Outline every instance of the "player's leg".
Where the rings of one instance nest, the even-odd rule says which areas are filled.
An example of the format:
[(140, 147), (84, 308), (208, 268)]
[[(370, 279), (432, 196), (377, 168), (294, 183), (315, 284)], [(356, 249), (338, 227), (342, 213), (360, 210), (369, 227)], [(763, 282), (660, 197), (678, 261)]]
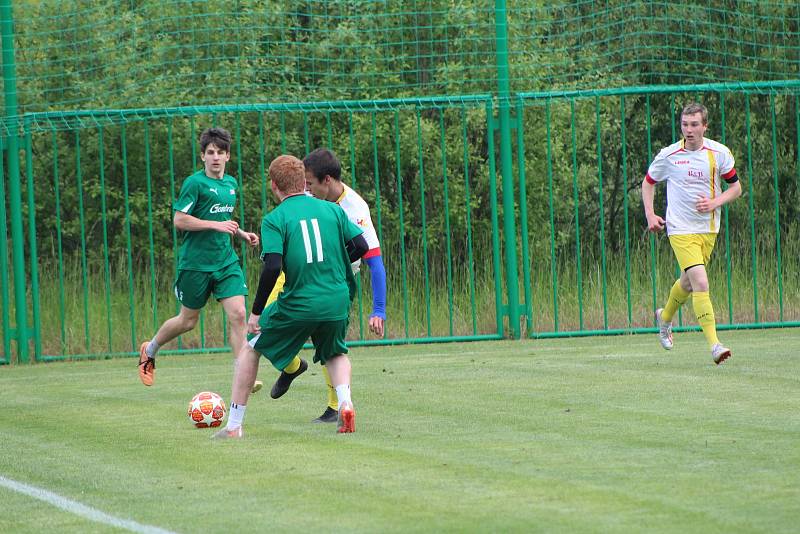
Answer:
[(274, 399), (278, 399), (286, 393), (294, 380), (302, 374), (308, 369), (308, 363), (296, 355), (281, 372), (279, 376), (276, 380), (271, 389), (270, 396)]
[(139, 374), (141, 380), (146, 386), (150, 386), (154, 383), (155, 377), (155, 360), (157, 352), (161, 346), (194, 328), (198, 321), (201, 309), (193, 309), (182, 306), (181, 307), (178, 315), (169, 319), (163, 323), (152, 340), (144, 342), (140, 345)]
[(655, 315), (656, 323), (659, 330), (658, 334), (661, 345), (664, 349), (669, 350), (673, 347), (672, 322), (674, 315), (678, 310), (688, 299), (691, 294), (691, 287), (688, 279), (683, 272), (680, 278), (676, 280), (671, 288), (667, 301), (664, 307), (656, 310)]
[[(234, 263), (214, 274), (213, 279), (213, 293), (223, 307), (228, 323), (229, 341), (234, 359), (234, 370), (236, 367), (239, 353), (246, 344), (246, 322), (245, 297), (248, 293), (244, 275), (238, 263)], [(251, 392), (255, 392), (261, 389), (262, 383), (256, 384), (254, 376), (254, 382), (251, 386)]]
[(311, 332), (301, 324), (295, 324), (284, 317), (276, 316), (270, 306), (265, 309), (260, 321), (261, 332), (250, 338), (245, 344), (237, 359), (239, 363), (234, 374), (234, 380), (231, 399), (231, 412), (225, 429), (212, 436), (217, 439), (243, 436), (242, 428), (246, 403), (250, 393), (250, 386), (257, 375), (260, 355), (266, 357), (277, 368), (282, 369), (297, 355)]
[(329, 373), (327, 367), (323, 365), (322, 371), (327, 387), (327, 395), (328, 403), (322, 415), (313, 420), (314, 423), (333, 423), (338, 421), (338, 398)]
[(719, 364), (731, 356), (731, 351), (720, 343), (717, 334), (715, 316), (712, 302), (710, 297), (708, 277), (705, 265), (698, 265), (688, 269), (686, 272), (689, 278), (693, 288), (692, 295), (692, 302), (697, 320), (700, 325), (711, 350), (712, 358), (715, 363)]
[(175, 294), (181, 305), (178, 315), (165, 321), (151, 340), (143, 342), (140, 346), (139, 373), (140, 380), (147, 386), (153, 385), (155, 378), (155, 358), (160, 347), (194, 328), (198, 321), (200, 312), (210, 295), (210, 277), (209, 273), (194, 271), (180, 271), (174, 286)]
[(245, 306), (244, 296), (234, 296), (226, 298), (220, 300), (220, 303), (223, 307), (227, 318), (229, 329), (229, 342), (234, 356), (237, 356), (245, 344), (246, 327)]
[[(238, 366), (239, 356), (242, 348), (246, 346), (246, 324), (245, 315), (244, 296), (234, 296), (219, 300), (227, 316), (228, 325), (229, 341), (234, 359), (234, 374)], [(253, 381), (250, 385), (250, 391), (254, 393), (261, 389), (262, 383), (256, 384), (254, 374)]]
[(355, 413), (351, 396), (351, 377), (352, 369), (350, 359), (345, 355), (348, 351), (345, 340), (348, 326), (348, 318), (340, 321), (329, 321), (321, 323), (311, 336), (316, 350), (314, 360), (322, 363), (327, 369), (337, 397), (338, 425), (337, 432), (342, 433), (350, 433), (355, 431)]
[(692, 302), (697, 320), (701, 327), (710, 347), (718, 343), (719, 341), (716, 334), (715, 317), (709, 294), (709, 284), (705, 265), (697, 265), (687, 269), (686, 274), (689, 279), (693, 289), (692, 294)]
[(703, 263), (701, 251), (698, 244), (692, 235), (671, 235), (669, 240), (675, 256), (681, 269), (681, 276), (676, 280), (672, 286), (666, 303), (661, 314), (661, 320), (670, 324), (674, 316), (683, 304), (689, 299), (692, 289), (689, 278), (686, 276), (685, 269), (689, 266), (695, 265), (699, 263)]
[(325, 365), (330, 375), (337, 396), (338, 424), (337, 432), (342, 433), (351, 433), (355, 431), (355, 413), (351, 397), (351, 376), (352, 370), (351, 363), (348, 357), (342, 353), (329, 359)]
[(672, 320), (674, 316), (691, 295), (692, 289), (690, 281), (685, 271), (687, 267), (704, 263), (701, 248), (696, 235), (671, 235), (669, 240), (675, 256), (681, 269), (681, 276), (673, 283), (664, 307), (656, 310), (655, 316), (659, 340), (664, 349), (669, 350), (673, 347)]
[(692, 287), (686, 273), (682, 271), (680, 278), (675, 281), (670, 290), (667, 301), (663, 309), (662, 316), (663, 321), (670, 322), (682, 305), (686, 303), (690, 296), (692, 291)]
[(230, 401), (230, 409), (226, 427), (213, 435), (213, 439), (239, 438), (243, 437), (243, 423), (247, 404), (253, 382), (257, 374), (260, 358), (260, 354), (248, 344), (245, 343), (236, 358), (237, 364), (235, 368)]
[(147, 343), (146, 350), (147, 355), (151, 357), (155, 357), (160, 347), (178, 337), (194, 329), (198, 321), (201, 310), (197, 309), (188, 308), (182, 305), (177, 316), (172, 317), (163, 323), (151, 341)]
[[(304, 321), (296, 321), (279, 311), (274, 303), (266, 307), (261, 318), (261, 330), (255, 348), (269, 360), (277, 370), (282, 371), (271, 390), (271, 397), (275, 399), (279, 398), (285, 394), (294, 380), (308, 369), (308, 363), (296, 355), (301, 351), (315, 324)], [(250, 344), (255, 340), (251, 339)]]

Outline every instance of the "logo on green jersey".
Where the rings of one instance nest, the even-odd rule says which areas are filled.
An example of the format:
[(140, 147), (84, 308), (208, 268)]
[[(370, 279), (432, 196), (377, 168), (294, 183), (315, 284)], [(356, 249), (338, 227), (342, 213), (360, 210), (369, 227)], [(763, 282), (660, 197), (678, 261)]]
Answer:
[(208, 211), (213, 214), (218, 213), (232, 213), (234, 210), (234, 206), (228, 205), (214, 204)]

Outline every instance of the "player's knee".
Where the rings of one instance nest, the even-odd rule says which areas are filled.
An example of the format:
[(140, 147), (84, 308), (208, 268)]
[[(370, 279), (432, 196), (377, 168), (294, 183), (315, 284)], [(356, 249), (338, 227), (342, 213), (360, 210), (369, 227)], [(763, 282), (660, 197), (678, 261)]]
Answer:
[(195, 328), (197, 324), (199, 319), (199, 315), (190, 315), (182, 317), (182, 326), (185, 331), (189, 331)]
[(709, 291), (709, 284), (707, 280), (701, 280), (703, 281), (698, 281), (693, 284), (695, 286), (694, 289), (695, 292), (705, 292)]
[(230, 324), (236, 326), (240, 326), (244, 325), (246, 318), (246, 313), (244, 307), (236, 308), (227, 312), (228, 319)]

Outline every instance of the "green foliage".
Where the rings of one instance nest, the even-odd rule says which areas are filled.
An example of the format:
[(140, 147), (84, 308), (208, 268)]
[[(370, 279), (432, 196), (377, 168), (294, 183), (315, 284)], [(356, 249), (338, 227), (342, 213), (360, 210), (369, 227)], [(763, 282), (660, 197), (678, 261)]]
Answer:
[[(341, 157), (345, 178), (371, 205), (392, 282), (403, 278), (401, 261), (414, 288), (460, 286), (465, 299), (468, 273), (491, 286), (496, 277), (492, 254), (493, 224), (504, 215), (502, 205), (492, 206), (492, 195), (503, 195), (496, 138), (491, 151), (487, 112), (496, 113), (500, 100), (465, 102), (467, 93), (497, 93), (494, 6), (472, 2), (299, 2), (99, 1), (14, 2), (20, 110), (53, 112), (26, 116), (34, 166), (28, 170), (21, 150), (23, 180), (31, 176), (35, 201), (23, 210), (34, 209), (39, 261), (50, 266), (84, 256), (93, 274), (124, 257), (119, 273), (146, 280), (152, 264), (170, 274), (179, 237), (171, 226), (171, 204), (184, 177), (200, 167), (196, 144), (199, 131), (214, 124), (228, 128), (236, 137), (227, 171), (241, 180), (242, 192), (236, 218), (246, 229), (258, 230), (260, 218), (273, 204), (265, 170), (272, 158), (285, 151), (301, 156), (317, 146), (329, 146)], [(736, 258), (779, 257), (778, 249), (798, 233), (800, 166), (800, 99), (796, 89), (710, 90), (677, 87), (670, 93), (559, 96), (557, 90), (608, 88), (641, 85), (797, 78), (799, 12), (794, 2), (718, 1), (691, 6), (692, 20), (687, 23), (685, 2), (509, 2), (511, 91), (549, 91), (548, 96), (511, 102), (524, 147), (513, 141), (515, 179), (524, 163), (527, 206), (515, 205), (517, 220), (525, 209), (531, 267), (560, 265), (581, 255), (587, 274), (608, 257), (648, 245), (638, 189), (653, 154), (679, 137), (678, 114), (686, 100), (702, 100), (710, 109), (709, 137), (726, 143), (734, 153), (745, 196), (730, 205), (728, 235), (739, 245)], [(389, 98), (410, 98), (374, 110), (368, 102)], [(438, 103), (412, 103), (415, 97), (450, 94)], [(232, 104), (281, 103), (256, 110)], [(796, 278), (793, 266), (771, 280)], [(751, 262), (736, 261), (733, 268), (745, 273)], [(139, 109), (122, 118), (113, 108)], [(660, 188), (656, 206), (664, 208), (664, 188)], [(508, 237), (497, 231), (502, 248)]]
[[(202, 2), (189, 0), (140, 0), (128, 2), (85, 0), (14, 1), (19, 102), (21, 112), (85, 109), (140, 108), (262, 102), (298, 102), (491, 93), (497, 89), (495, 2), (433, 0), (413, 3), (393, 1), (367, 2), (310, 0), (292, 3), (252, 0)], [(796, 79), (799, 68), (800, 13), (794, 1), (714, 0), (709, 2), (620, 0), (609, 1), (563, 0), (556, 2), (507, 2), (511, 91), (549, 90), (644, 85)]]

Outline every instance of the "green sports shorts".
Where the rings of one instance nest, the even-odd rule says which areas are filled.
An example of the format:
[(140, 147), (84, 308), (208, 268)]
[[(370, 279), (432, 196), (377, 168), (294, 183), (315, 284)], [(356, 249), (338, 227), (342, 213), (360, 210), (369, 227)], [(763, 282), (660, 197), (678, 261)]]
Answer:
[(301, 350), (306, 341), (310, 337), (315, 350), (313, 361), (324, 364), (334, 356), (347, 353), (348, 349), (345, 340), (349, 323), (349, 318), (339, 320), (323, 321), (297, 320), (278, 310), (276, 304), (271, 304), (265, 310), (260, 319), (261, 332), (248, 340), (249, 344), (260, 354), (269, 360), (277, 370), (283, 370)]
[(238, 295), (246, 296), (248, 292), (244, 276), (241, 267), (237, 261), (217, 271), (209, 272), (186, 270), (179, 271), (174, 287), (176, 297), (185, 308), (198, 309), (204, 307), (209, 297), (213, 292), (215, 299), (220, 300)]

